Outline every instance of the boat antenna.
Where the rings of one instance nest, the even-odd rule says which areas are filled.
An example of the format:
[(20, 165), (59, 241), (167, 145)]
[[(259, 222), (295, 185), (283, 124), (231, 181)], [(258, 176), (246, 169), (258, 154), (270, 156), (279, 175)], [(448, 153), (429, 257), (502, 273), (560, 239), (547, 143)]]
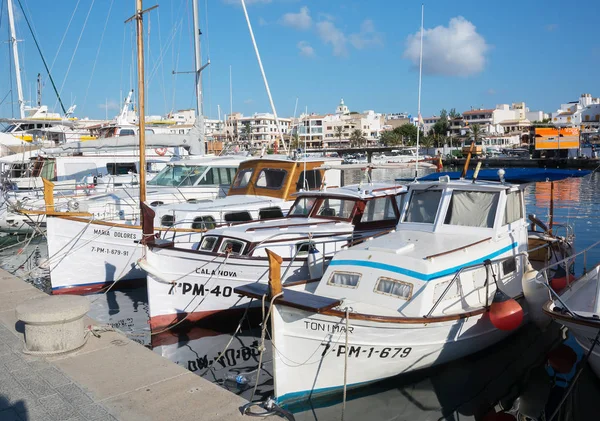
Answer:
[(418, 102), (417, 131), (416, 148), (415, 177), (416, 182), (418, 178), (419, 148), (419, 146), (421, 123), (421, 95), (422, 73), (423, 46), (423, 34), (424, 12), (424, 4), (422, 4), (421, 11), (420, 43), (419, 73), (418, 92)]
[[(136, 20), (137, 46), (137, 65), (138, 87), (138, 106), (139, 110), (138, 115), (138, 130), (139, 142), (140, 164), (139, 184), (140, 206), (146, 199), (146, 180), (145, 133), (145, 83), (144, 69), (143, 14), (158, 7), (158, 5), (153, 6), (143, 11), (142, 0), (136, 0), (136, 14), (124, 22), (127, 23), (135, 19)], [(143, 212), (140, 212), (140, 222), (143, 222)]]
[(274, 115), (275, 121), (280, 138), (282, 144), (287, 155), (287, 147), (285, 144), (279, 120), (275, 106), (272, 97), (269, 86), (263, 66), (258, 48), (255, 39), (252, 27), (247, 10), (245, 0), (241, 0), (242, 7), (244, 12), (250, 34), (258, 62), (265, 86), (266, 90), (270, 103), (272, 111)]

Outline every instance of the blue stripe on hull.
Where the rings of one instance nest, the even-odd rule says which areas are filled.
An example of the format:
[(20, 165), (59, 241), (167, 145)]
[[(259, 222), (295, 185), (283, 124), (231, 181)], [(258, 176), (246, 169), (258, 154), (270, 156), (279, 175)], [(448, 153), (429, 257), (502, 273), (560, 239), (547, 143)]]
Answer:
[(517, 247), (517, 242), (513, 242), (512, 244), (480, 258), (451, 268), (429, 274), (425, 274), (400, 267), (392, 265), (376, 262), (360, 260), (332, 260), (329, 265), (332, 266), (339, 266), (341, 265), (365, 267), (384, 270), (400, 274), (421, 280), (426, 282), (435, 279), (456, 273), (460, 268), (477, 264), (482, 263), (486, 260), (495, 258)]

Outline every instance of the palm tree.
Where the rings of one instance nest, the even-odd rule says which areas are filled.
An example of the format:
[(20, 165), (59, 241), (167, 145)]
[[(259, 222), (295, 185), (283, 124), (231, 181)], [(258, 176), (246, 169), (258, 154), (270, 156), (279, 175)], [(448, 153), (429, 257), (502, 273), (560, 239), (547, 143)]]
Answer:
[(366, 138), (363, 133), (361, 129), (356, 129), (351, 133), (350, 138), (350, 145), (353, 146), (362, 146), (365, 141), (366, 143)]
[(477, 143), (477, 142), (480, 138), (482, 134), (481, 126), (477, 124), (473, 124), (471, 127), (471, 131), (473, 136), (473, 140), (476, 145)]
[(249, 121), (248, 121), (244, 123), (244, 126), (242, 130), (242, 133), (247, 141), (251, 141), (251, 136), (252, 130), (251, 125)]
[(344, 130), (343, 126), (336, 126), (334, 130), (336, 135), (338, 137), (340, 144), (341, 142)]

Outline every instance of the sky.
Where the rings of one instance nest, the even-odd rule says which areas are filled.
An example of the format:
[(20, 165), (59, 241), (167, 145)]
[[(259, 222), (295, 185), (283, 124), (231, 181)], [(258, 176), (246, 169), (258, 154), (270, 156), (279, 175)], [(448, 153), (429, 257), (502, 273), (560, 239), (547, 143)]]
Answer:
[[(560, 104), (577, 99), (582, 92), (600, 96), (596, 70), (600, 65), (600, 49), (597, 45), (596, 21), (600, 13), (600, 2), (587, 2), (585, 7), (567, 7), (564, 1), (521, 1), (487, 2), (466, 0), (436, 1), (425, 2), (421, 110), (423, 117), (438, 114), (441, 108), (465, 111), (473, 107), (493, 108), (497, 104), (524, 101), (531, 110), (556, 111)], [(418, 105), (418, 76), (421, 2), (402, 0), (245, 0), (278, 115), (287, 117), (304, 113), (333, 113), (341, 97), (352, 111), (408, 112), (416, 116)], [(30, 21), (66, 109), (76, 103), (76, 117), (112, 118), (130, 89), (136, 88), (135, 65), (135, 23), (123, 23), (134, 13), (135, 0), (20, 0), (26, 14), (19, 9), (19, 0), (14, 0), (16, 25), (25, 99), (35, 104), (37, 73), (41, 73), (44, 81), (42, 102), (57, 112), (61, 111), (24, 17)], [(202, 35), (202, 60), (212, 62), (203, 73), (205, 115), (213, 119), (232, 111), (249, 115), (271, 109), (239, 0), (198, 0)], [(193, 70), (192, 0), (144, 0), (144, 8), (160, 5), (145, 16), (147, 115), (163, 115), (175, 110), (195, 107), (193, 74), (172, 74)], [(0, 0), (0, 117), (18, 116), (13, 67), (8, 40), (7, 0)], [(233, 105), (230, 101), (230, 68), (231, 72)]]

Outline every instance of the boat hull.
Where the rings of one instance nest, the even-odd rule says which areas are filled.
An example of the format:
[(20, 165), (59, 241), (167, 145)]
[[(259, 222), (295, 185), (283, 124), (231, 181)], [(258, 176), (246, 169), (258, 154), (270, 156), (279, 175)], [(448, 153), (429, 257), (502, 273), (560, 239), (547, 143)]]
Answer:
[(137, 266), (137, 262), (142, 256), (143, 248), (139, 242), (142, 236), (140, 228), (135, 226), (128, 227), (120, 224), (100, 224), (77, 218), (53, 217), (47, 217), (47, 231), (50, 275), (53, 294), (80, 294), (97, 292), (117, 281), (139, 281), (143, 283), (146, 274)]
[[(267, 282), (269, 270), (268, 259), (194, 253), (185, 250), (153, 248), (146, 254), (148, 298), (151, 330), (156, 331), (174, 324), (197, 322), (223, 310), (244, 308), (251, 300), (233, 292), (234, 288), (254, 282)], [(290, 281), (309, 279), (310, 275), (306, 263), (306, 259), (298, 259), (293, 262), (285, 262), (281, 272), (283, 276), (289, 263), (290, 268), (282, 279)]]
[(346, 347), (346, 327), (345, 318), (313, 313), (276, 304), (272, 316), (272, 329), (276, 346), (274, 358), (275, 397), (281, 405), (343, 390), (346, 352), (348, 352), (347, 387), (357, 387), (386, 378), (451, 361), (479, 351), (505, 338), (511, 333), (498, 330), (492, 325), (486, 312), (473, 316), (442, 322), (424, 323), (388, 323), (350, 318), (348, 326), (348, 346)]

